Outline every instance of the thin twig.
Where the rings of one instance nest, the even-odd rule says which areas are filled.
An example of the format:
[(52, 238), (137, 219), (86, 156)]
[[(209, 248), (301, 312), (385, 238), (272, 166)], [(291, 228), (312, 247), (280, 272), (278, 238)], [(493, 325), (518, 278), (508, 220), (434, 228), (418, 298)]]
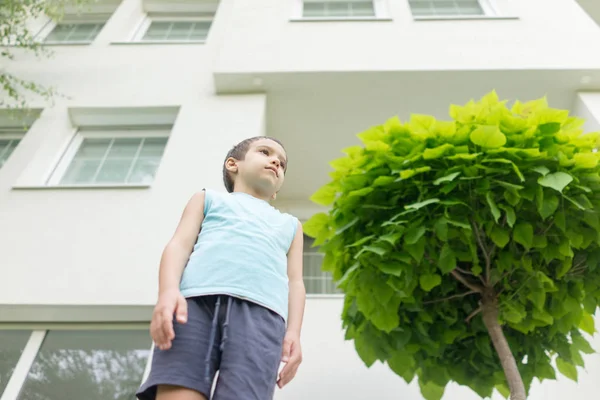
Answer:
[(442, 302), (453, 299), (467, 296), (468, 295), (477, 293), (479, 293), (471, 289), (471, 291), (455, 295), (451, 296), (441, 299), (434, 300), (425, 302), (422, 304), (431, 304), (435, 303)]
[(475, 317), (478, 313), (482, 311), (483, 308), (484, 307), (480, 305), (477, 309), (472, 312), (466, 319), (465, 322), (468, 323), (469, 323), (472, 318)]
[(475, 276), (472, 272), (465, 270), (459, 267), (456, 267), (456, 271), (457, 270), (462, 273), (465, 274)]
[(471, 224), (473, 228), (477, 242), (478, 243), (480, 248), (483, 253), (485, 259), (486, 273), (486, 283), (490, 284), (489, 283), (490, 278), (491, 268), (490, 254), (488, 253), (486, 248), (480, 235), (480, 232), (475, 222), (471, 220)]
[(457, 271), (454, 269), (451, 273), (457, 280), (470, 289), (476, 292), (481, 293), (483, 292), (483, 288), (476, 284), (470, 282)]

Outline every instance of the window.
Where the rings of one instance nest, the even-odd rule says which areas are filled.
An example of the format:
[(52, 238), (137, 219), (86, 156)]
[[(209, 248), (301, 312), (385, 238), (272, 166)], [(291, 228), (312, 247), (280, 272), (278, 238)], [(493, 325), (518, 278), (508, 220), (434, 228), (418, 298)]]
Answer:
[(303, 269), (304, 281), (307, 294), (340, 294), (341, 292), (337, 287), (330, 273), (321, 270), (324, 254), (317, 251), (319, 250), (311, 245), (315, 240), (305, 235), (304, 236)]
[(92, 330), (61, 330), (39, 331), (0, 331), (0, 398), (4, 392), (6, 398), (24, 400), (73, 400), (78, 399), (101, 400), (127, 400), (135, 398), (135, 393), (142, 381), (150, 355), (152, 344), (147, 332), (147, 328), (108, 328)]
[(292, 21), (327, 21), (338, 20), (342, 21), (347, 20), (390, 20), (386, 4), (387, 0), (320, 0), (294, 0), (294, 4)]
[(0, 396), (1, 398), (4, 391), (19, 359), (30, 337), (31, 333), (30, 331), (15, 330), (14, 331), (6, 330), (4, 331), (0, 331)]
[(111, 131), (80, 130), (76, 136), (74, 142), (57, 169), (52, 183), (62, 185), (147, 185), (152, 182), (163, 155), (168, 139), (166, 131), (147, 131), (133, 130)]
[(211, 21), (162, 21), (152, 21), (141, 40), (144, 41), (205, 41), (207, 37), (211, 25)]
[(150, 14), (139, 30), (136, 40), (142, 42), (158, 43), (181, 42), (202, 43), (206, 41), (214, 18), (214, 13), (193, 13), (189, 16), (175, 16), (171, 17), (163, 14), (159, 15)]
[(14, 132), (0, 133), (0, 169), (3, 166), (19, 143), (23, 135), (23, 134), (16, 131)]
[(492, 11), (488, 4), (479, 0), (408, 0), (410, 5), (413, 16), (418, 17), (426, 17), (479, 16), (483, 16), (492, 14)]
[(319, 1), (305, 0), (303, 3), (303, 17), (308, 18), (331, 17), (375, 17), (376, 15), (373, 1)]
[(45, 38), (45, 43), (53, 44), (70, 43), (90, 43), (93, 41), (104, 26), (104, 22), (90, 23), (59, 23), (54, 28)]

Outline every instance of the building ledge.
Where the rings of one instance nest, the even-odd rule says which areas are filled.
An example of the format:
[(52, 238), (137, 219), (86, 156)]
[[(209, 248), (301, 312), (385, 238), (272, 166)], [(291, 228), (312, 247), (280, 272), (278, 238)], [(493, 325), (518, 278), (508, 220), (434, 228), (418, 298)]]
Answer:
[(107, 189), (111, 190), (116, 189), (120, 190), (125, 189), (148, 189), (152, 186), (149, 184), (108, 184), (104, 185), (16, 185), (11, 188), (14, 190), (83, 190), (92, 190)]
[(328, 17), (316, 17), (310, 18), (291, 18), (290, 21), (295, 23), (302, 22), (390, 22), (394, 19), (387, 17), (352, 17), (354, 18), (346, 17), (342, 18)]
[(109, 43), (112, 45), (119, 45), (117, 46), (126, 45), (202, 45), (206, 44), (206, 41), (116, 41)]
[(517, 16), (487, 16), (477, 15), (475, 16), (419, 16), (413, 17), (413, 20), (418, 21), (457, 21), (480, 20), (517, 20), (521, 19)]

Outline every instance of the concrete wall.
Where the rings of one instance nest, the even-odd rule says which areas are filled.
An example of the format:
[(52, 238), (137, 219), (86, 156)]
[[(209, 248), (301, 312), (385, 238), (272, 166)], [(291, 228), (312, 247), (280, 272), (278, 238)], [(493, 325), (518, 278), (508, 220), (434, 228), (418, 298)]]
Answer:
[(407, 0), (384, 0), (384, 5), (388, 10), (387, 19), (374, 21), (289, 22), (294, 14), (294, 0), (255, 0), (250, 2), (236, 1), (232, 7), (231, 24), (236, 27), (226, 33), (216, 65), (216, 72), (255, 72), (397, 70), (427, 70), (482, 69), (486, 70), (530, 68), (584, 68), (600, 66), (600, 54), (591, 50), (600, 40), (600, 29), (578, 4), (571, 0), (531, 0), (527, 1), (505, 0), (492, 0), (491, 3), (497, 11), (497, 18), (462, 20), (414, 20)]

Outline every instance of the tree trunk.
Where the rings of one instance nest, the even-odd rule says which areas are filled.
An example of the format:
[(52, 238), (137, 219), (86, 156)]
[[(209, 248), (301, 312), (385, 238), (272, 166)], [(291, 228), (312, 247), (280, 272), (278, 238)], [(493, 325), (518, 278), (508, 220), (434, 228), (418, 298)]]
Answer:
[(511, 393), (510, 400), (526, 400), (526, 395), (525, 388), (514, 357), (511, 351), (498, 320), (498, 306), (496, 297), (494, 293), (487, 293), (483, 295), (483, 304), (482, 315), (484, 323), (489, 333), (491, 340), (498, 355), (505, 374), (506, 379)]

